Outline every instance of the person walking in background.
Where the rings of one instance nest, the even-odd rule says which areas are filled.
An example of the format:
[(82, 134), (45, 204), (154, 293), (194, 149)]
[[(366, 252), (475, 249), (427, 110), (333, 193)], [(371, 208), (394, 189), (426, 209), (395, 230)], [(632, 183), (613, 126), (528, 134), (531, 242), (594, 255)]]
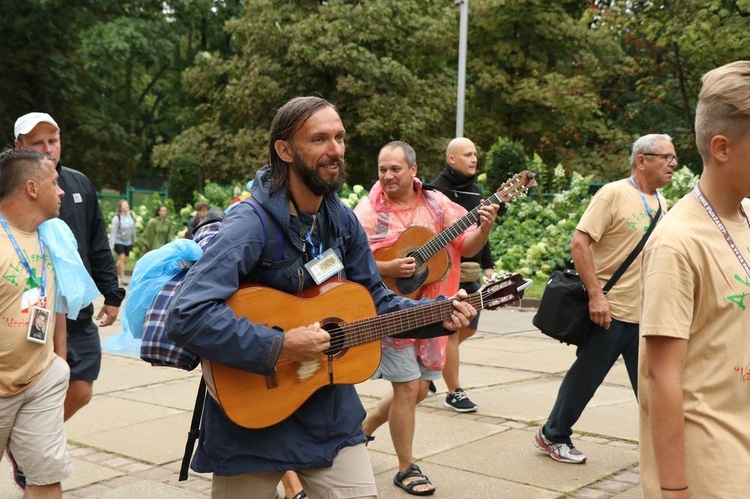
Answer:
[[(443, 193), (451, 200), (469, 211), (480, 205), (483, 193), (476, 183), (477, 167), (477, 149), (473, 142), (466, 138), (456, 138), (450, 141), (446, 149), (446, 164), (444, 170), (429, 184)], [(460, 358), (459, 351), (460, 344), (475, 334), (478, 326), (480, 311), (468, 327), (463, 328), (453, 335), (449, 336), (446, 348), (446, 359), (442, 374), (448, 390), (444, 405), (458, 412), (472, 412), (477, 410), (477, 405), (470, 400), (461, 386), (459, 375)], [(476, 255), (461, 257), (460, 288), (470, 293), (476, 292), (481, 286), (481, 276), (492, 277), (494, 269), (489, 240)]]
[(558, 462), (581, 464), (586, 462), (586, 455), (574, 446), (571, 439), (572, 428), (617, 359), (622, 354), (634, 394), (638, 392), (637, 375), (642, 251), (627, 269), (606, 296), (602, 288), (639, 243), (651, 224), (656, 223), (655, 213), (667, 211), (666, 200), (657, 190), (670, 182), (677, 165), (677, 159), (671, 137), (664, 134), (649, 134), (638, 138), (633, 144), (630, 157), (631, 177), (606, 184), (594, 195), (576, 228), (570, 247), (575, 266), (588, 293), (590, 318), (596, 326), (585, 344), (577, 348), (576, 359), (563, 379), (554, 405), (546, 423), (540, 426), (533, 443)]
[(204, 202), (200, 202), (195, 205), (196, 211), (196, 215), (188, 222), (187, 226), (187, 230), (184, 237), (187, 238), (192, 238), (194, 231), (197, 226), (205, 217), (209, 210), (209, 205)]
[[(69, 368), (65, 361), (65, 322), (63, 314), (55, 314), (56, 289), (55, 270), (47, 245), (42, 244), (38, 229), (42, 222), (58, 216), (63, 192), (60, 187), (54, 161), (37, 151), (11, 149), (0, 154), (0, 272), (5, 277), (0, 280), (0, 363), (3, 367), (0, 383), (0, 444), (7, 453), (13, 469), (21, 468), (27, 473), (22, 484), (27, 498), (62, 498), (61, 481), (71, 475), (73, 471), (68, 453), (63, 421), (65, 395), (68, 386)], [(29, 325), (34, 318), (41, 333), (36, 338)], [(48, 330), (54, 331), (54, 339), (46, 336)]]
[(157, 249), (173, 240), (174, 236), (173, 223), (167, 218), (168, 212), (168, 208), (164, 205), (160, 205), (156, 210), (154, 215), (149, 221), (140, 238), (140, 242), (142, 247), (142, 255), (151, 250)]
[(130, 252), (135, 242), (135, 222), (131, 214), (127, 200), (121, 199), (117, 206), (116, 212), (111, 221), (110, 248), (114, 251), (117, 256), (117, 261), (116, 268), (120, 285), (127, 285), (128, 283), (125, 278), (125, 268), (128, 261)]
[[(93, 185), (83, 173), (62, 165), (61, 160), (62, 145), (59, 126), (48, 113), (32, 112), (18, 118), (14, 124), (15, 147), (39, 151), (53, 157), (59, 177), (57, 181), (64, 192), (59, 217), (69, 226), (78, 244), (78, 250), (84, 265), (104, 299), (104, 304), (96, 316), (99, 326), (110, 326), (118, 316), (120, 306), (125, 296), (125, 290), (119, 286), (104, 220)], [(65, 400), (65, 421), (71, 417), (91, 400), (93, 393), (93, 384), (100, 372), (102, 355), (98, 328), (94, 320), (94, 308), (93, 303), (82, 309), (74, 321), (66, 317), (67, 339), (67, 361), (70, 367), (70, 381)], [(16, 483), (24, 483), (23, 474), (15, 467)]]
[(703, 170), (697, 187), (680, 200), (656, 229), (645, 250), (644, 261), (641, 327), (641, 356), (639, 365), (640, 451), (641, 486), (644, 498), (747, 498), (750, 481), (750, 385), (750, 311), (746, 306), (750, 284), (750, 203), (747, 199), (750, 194), (750, 61), (738, 61), (712, 70), (703, 76), (695, 117), (696, 144), (703, 161)]

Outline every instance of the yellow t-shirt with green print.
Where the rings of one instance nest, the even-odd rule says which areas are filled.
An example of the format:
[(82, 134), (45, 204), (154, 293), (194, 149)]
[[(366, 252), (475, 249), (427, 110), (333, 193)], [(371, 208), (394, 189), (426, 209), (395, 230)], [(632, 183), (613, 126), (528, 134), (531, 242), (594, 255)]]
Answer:
[[(44, 259), (46, 270), (45, 286), (47, 299), (45, 308), (50, 311), (48, 322), (46, 342), (42, 344), (33, 342), (26, 339), (33, 307), (24, 297), (29, 298), (32, 290), (38, 286), (29, 276), (28, 272), (16, 252), (5, 230), (0, 225), (0, 397), (7, 397), (23, 392), (38, 381), (55, 356), (53, 343), (54, 321), (55, 275), (53, 265), (48, 251)], [(11, 227), (12, 234), (27, 260), (37, 280), (41, 283), (42, 267), (42, 258), (37, 231), (30, 233)]]
[[(686, 466), (690, 497), (746, 497), (750, 476), (750, 318), (750, 279), (723, 235), (692, 192), (677, 203), (655, 231), (646, 248), (644, 266), (643, 311), (640, 326), (639, 391), (640, 413), (640, 474), (645, 497), (660, 497), (649, 424), (649, 406), (646, 336), (662, 336), (685, 339), (688, 345), (682, 380)], [(750, 229), (747, 222), (722, 221), (745, 260), (750, 263)], [(745, 202), (745, 210), (750, 213), (750, 203)]]
[[(630, 183), (629, 179), (623, 179), (605, 185), (595, 194), (575, 229), (589, 234), (593, 240), (591, 247), (595, 270), (601, 286), (603, 287), (637, 245), (650, 225), (651, 219), (644, 203), (645, 198), (652, 217), (656, 216), (660, 201), (663, 215), (667, 208), (665, 199), (661, 196), (644, 194), (642, 199), (638, 190)], [(640, 312), (641, 273), (642, 251), (616, 283), (607, 296), (612, 317), (623, 322), (638, 323)]]

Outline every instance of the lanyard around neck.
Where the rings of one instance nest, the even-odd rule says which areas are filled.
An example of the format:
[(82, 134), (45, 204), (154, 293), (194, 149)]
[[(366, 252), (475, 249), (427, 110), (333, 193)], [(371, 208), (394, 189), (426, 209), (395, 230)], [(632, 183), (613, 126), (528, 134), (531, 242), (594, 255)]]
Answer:
[(4, 217), (0, 213), (0, 223), (5, 230), (21, 262), (24, 266), (29, 275), (30, 279), (40, 287), (40, 296), (45, 297), (46, 279), (45, 252), (45, 247), (37, 232), (42, 260), (41, 282), (37, 279), (27, 259), (20, 248), (15, 238), (12, 233), (8, 224)]
[[(654, 217), (646, 199), (644, 195), (637, 186), (634, 177), (631, 175), (629, 179), (630, 182), (639, 194), (641, 198), (645, 208), (647, 214), (652, 221)], [(658, 192), (655, 192), (655, 196), (660, 207), (659, 195), (658, 197)], [(660, 217), (663, 217), (663, 212)]]
[[(748, 276), (750, 276), (750, 267), (742, 255), (739, 249), (734, 242), (731, 236), (708, 200), (701, 191), (699, 184), (697, 184), (693, 190), (694, 194), (707, 212), (725, 238), (732, 250)], [(740, 210), (741, 210), (750, 228), (750, 221), (740, 205)]]

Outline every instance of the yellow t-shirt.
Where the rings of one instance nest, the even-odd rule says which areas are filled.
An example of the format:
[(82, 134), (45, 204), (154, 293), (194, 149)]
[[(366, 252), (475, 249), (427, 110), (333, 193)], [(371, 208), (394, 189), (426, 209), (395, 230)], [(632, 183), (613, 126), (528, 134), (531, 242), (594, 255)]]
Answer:
[[(4, 228), (0, 228), (0, 397), (7, 397), (23, 392), (40, 379), (42, 374), (55, 356), (53, 341), (55, 323), (54, 319), (55, 275), (52, 262), (47, 250), (44, 259), (46, 270), (45, 288), (46, 300), (46, 308), (49, 312), (46, 340), (44, 344), (33, 342), (26, 339), (34, 303), (34, 289), (39, 287), (30, 276), (14, 248)], [(42, 269), (42, 256), (37, 232), (28, 233), (9, 226), (16, 241), (34, 272), (36, 279), (41, 283)]]
[[(575, 229), (589, 234), (593, 240), (591, 247), (596, 273), (602, 288), (636, 246), (650, 225), (651, 219), (638, 190), (626, 178), (604, 185), (594, 196)], [(617, 282), (607, 296), (612, 317), (623, 322), (638, 323), (641, 285), (641, 273), (642, 251)], [(660, 201), (663, 213), (667, 210), (666, 201), (660, 194), (658, 202), (656, 195), (643, 194), (652, 216), (656, 215)]]
[[(746, 497), (750, 476), (750, 312), (750, 279), (722, 234), (694, 194), (690, 193), (678, 202), (655, 232), (646, 247), (643, 274), (644, 281), (639, 368), (640, 432), (640, 471), (644, 497), (660, 497), (649, 424), (649, 409), (646, 336), (664, 336), (688, 339), (688, 347), (683, 376), (686, 468), (691, 497)], [(750, 229), (747, 222), (736, 223), (721, 220), (745, 259), (750, 263)], [(745, 210), (750, 213), (750, 203), (746, 203)]]

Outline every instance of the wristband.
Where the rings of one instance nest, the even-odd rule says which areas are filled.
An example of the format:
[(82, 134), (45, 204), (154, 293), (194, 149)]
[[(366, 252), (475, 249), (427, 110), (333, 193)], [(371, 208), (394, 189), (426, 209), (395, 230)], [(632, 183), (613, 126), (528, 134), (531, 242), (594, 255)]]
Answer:
[(687, 484), (685, 487), (679, 488), (669, 488), (661, 487), (659, 488), (663, 491), (683, 491), (688, 489), (688, 488)]

